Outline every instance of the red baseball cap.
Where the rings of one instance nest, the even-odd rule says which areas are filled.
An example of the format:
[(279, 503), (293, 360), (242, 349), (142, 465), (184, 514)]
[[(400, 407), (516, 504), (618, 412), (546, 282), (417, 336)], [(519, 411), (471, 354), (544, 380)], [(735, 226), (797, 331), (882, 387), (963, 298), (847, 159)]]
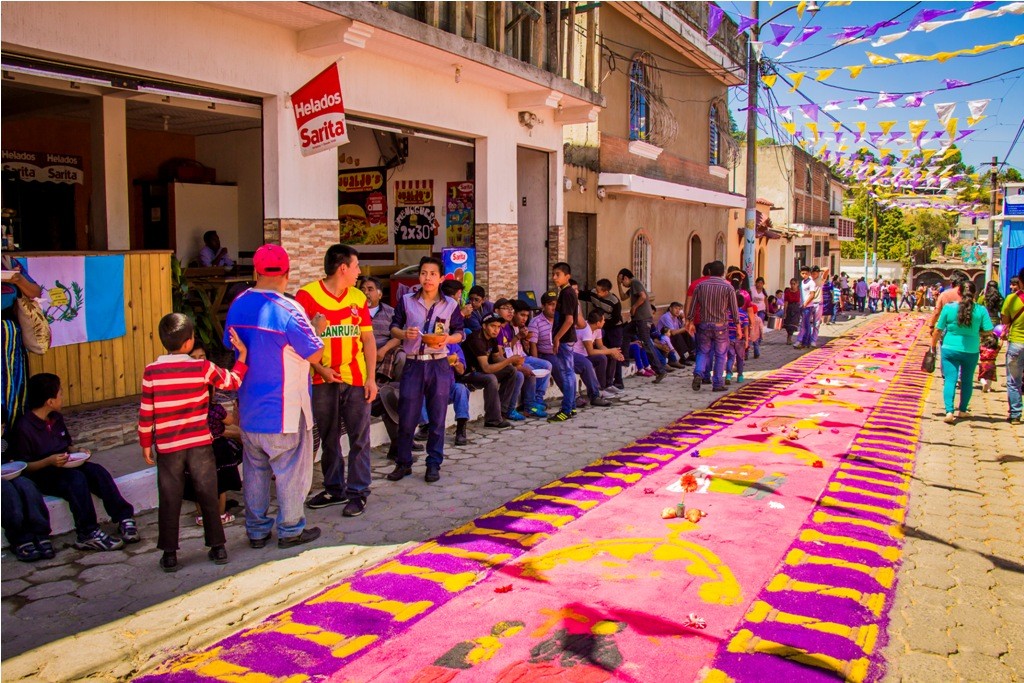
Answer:
[(259, 275), (280, 276), (289, 272), (290, 266), (289, 256), (284, 248), (275, 244), (265, 244), (257, 249), (253, 257), (253, 263), (255, 271)]

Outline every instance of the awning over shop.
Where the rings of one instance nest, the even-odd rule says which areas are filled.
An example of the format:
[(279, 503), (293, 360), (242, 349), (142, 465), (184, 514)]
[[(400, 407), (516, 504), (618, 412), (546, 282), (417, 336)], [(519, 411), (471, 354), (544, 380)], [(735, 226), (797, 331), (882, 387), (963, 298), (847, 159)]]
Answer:
[(664, 181), (633, 174), (611, 173), (600, 173), (598, 180), (598, 185), (605, 188), (608, 193), (655, 197), (682, 202), (727, 208), (745, 208), (745, 198), (742, 196)]

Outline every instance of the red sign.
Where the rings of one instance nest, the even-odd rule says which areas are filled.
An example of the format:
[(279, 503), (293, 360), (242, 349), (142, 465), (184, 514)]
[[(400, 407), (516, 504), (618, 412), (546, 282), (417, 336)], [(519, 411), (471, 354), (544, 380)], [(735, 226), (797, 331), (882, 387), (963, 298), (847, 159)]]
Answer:
[(294, 112), (303, 156), (307, 156), (345, 144), (349, 141), (342, 98), (341, 82), (339, 66), (336, 62), (304, 85), (291, 96), (292, 107)]

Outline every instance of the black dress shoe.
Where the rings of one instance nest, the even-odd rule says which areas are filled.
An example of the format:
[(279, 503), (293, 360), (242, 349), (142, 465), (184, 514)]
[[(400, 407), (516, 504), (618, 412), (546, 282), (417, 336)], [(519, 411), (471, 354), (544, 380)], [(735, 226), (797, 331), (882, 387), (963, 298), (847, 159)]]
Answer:
[(279, 538), (278, 543), (278, 548), (288, 548), (311, 542), (319, 538), (321, 534), (321, 530), (317, 527), (311, 527), (303, 530), (299, 535), (283, 538)]
[(250, 547), (255, 549), (259, 549), (264, 548), (271, 537), (271, 534), (267, 534), (266, 536), (258, 538), (249, 538)]
[(429, 483), (436, 482), (440, 479), (439, 468), (437, 467), (428, 467), (424, 476), (424, 480)]
[(217, 565), (228, 564), (228, 556), (224, 545), (212, 547), (211, 548), (208, 553), (208, 558)]
[(176, 552), (172, 551), (165, 551), (159, 561), (159, 566), (164, 572), (171, 573), (175, 572), (179, 569)]
[(424, 442), (428, 440), (429, 434), (429, 425), (425, 424), (419, 426), (414, 435), (413, 439), (416, 441)]
[(468, 445), (468, 439), (466, 433), (463, 431), (457, 431), (455, 435), (455, 445), (459, 446)]
[(386, 475), (386, 479), (390, 481), (398, 481), (412, 474), (412, 470), (411, 466), (396, 464), (395, 468), (390, 473)]

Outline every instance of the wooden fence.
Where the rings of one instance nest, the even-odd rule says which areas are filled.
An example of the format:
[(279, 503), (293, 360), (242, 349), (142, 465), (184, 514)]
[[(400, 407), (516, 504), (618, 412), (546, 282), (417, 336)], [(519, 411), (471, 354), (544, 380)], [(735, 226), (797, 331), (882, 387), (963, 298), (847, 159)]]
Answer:
[[(170, 251), (124, 251), (124, 283), (126, 336), (113, 339), (52, 348), (43, 356), (29, 354), (30, 375), (46, 371), (62, 377), (65, 406), (78, 406), (134, 396), (141, 392), (141, 377), (146, 365), (164, 352), (159, 340), (157, 328), (161, 317), (172, 310)], [(103, 255), (123, 252), (35, 252), (17, 256), (48, 256)]]

